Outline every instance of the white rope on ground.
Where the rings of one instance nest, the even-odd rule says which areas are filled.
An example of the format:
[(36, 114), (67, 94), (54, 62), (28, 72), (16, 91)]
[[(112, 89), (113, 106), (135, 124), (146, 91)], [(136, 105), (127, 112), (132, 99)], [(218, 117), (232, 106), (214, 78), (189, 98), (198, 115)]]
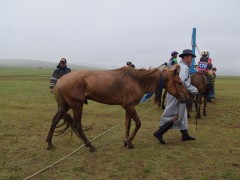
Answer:
[[(62, 158), (54, 163), (39, 171), (23, 179), (25, 180), (29, 179), (37, 175), (42, 172), (47, 171), (45, 170), (49, 169), (55, 165), (59, 163), (68, 157), (72, 155), (85, 146), (85, 144), (82, 145), (78, 148), (72, 152)], [(111, 128), (106, 131), (105, 131), (94, 138), (89, 141), (91, 142), (97, 139), (103, 135), (120, 126), (126, 122), (123, 122)], [(140, 114), (144, 114), (148, 112), (153, 110), (154, 109), (158, 108), (159, 107), (155, 107), (151, 109)]]

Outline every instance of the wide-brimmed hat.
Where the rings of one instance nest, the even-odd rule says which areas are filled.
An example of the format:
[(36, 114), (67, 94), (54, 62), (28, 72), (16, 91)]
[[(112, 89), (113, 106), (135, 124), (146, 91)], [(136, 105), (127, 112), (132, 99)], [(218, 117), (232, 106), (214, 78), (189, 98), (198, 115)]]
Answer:
[(196, 57), (194, 53), (193, 54), (192, 50), (188, 49), (184, 49), (186, 50), (183, 50), (182, 54), (179, 55), (179, 57), (183, 58), (184, 56), (191, 55), (192, 57)]

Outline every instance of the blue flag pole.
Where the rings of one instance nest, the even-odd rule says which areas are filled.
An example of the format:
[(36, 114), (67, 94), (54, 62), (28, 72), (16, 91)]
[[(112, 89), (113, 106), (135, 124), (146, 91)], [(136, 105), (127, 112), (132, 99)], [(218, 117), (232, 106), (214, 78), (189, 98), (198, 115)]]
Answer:
[[(196, 51), (196, 28), (193, 28), (192, 37), (192, 50), (195, 55), (196, 53), (195, 54)], [(195, 58), (192, 59), (192, 64), (190, 68), (190, 73), (193, 73), (194, 71), (195, 62)]]

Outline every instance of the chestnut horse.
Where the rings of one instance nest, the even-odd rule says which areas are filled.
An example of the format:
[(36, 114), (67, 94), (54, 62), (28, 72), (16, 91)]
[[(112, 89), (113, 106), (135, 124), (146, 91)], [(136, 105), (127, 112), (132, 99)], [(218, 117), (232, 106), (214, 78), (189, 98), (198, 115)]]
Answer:
[[(205, 75), (199, 72), (198, 72), (191, 74), (191, 84), (197, 88), (198, 89), (198, 93), (194, 100), (196, 112), (196, 118), (201, 118), (200, 108), (201, 108), (202, 101), (202, 97), (204, 98), (203, 115), (205, 116), (207, 115), (206, 110), (207, 101), (207, 97), (209, 90), (209, 86), (207, 78)], [(191, 111), (192, 107), (193, 99), (194, 98), (190, 96), (190, 98), (187, 104), (188, 114), (189, 119), (190, 117), (189, 111)]]
[[(188, 94), (186, 89), (182, 84), (179, 74), (180, 66), (176, 65), (170, 69), (161, 70), (157, 68), (147, 70), (145, 69), (135, 69), (128, 67), (123, 67), (119, 69), (111, 70), (84, 70), (74, 71), (65, 75), (57, 81), (56, 85), (54, 88), (54, 95), (59, 107), (57, 112), (53, 118), (52, 122), (46, 141), (48, 144), (48, 149), (52, 149), (52, 136), (57, 125), (61, 118), (69, 122), (72, 128), (79, 138), (81, 138), (90, 151), (96, 151), (95, 147), (89, 142), (82, 129), (81, 119), (82, 117), (82, 111), (84, 103), (88, 99), (101, 103), (112, 105), (120, 105), (124, 108), (126, 113), (124, 147), (133, 148), (132, 141), (134, 138), (141, 125), (141, 122), (135, 109), (135, 107), (140, 101), (145, 93), (150, 92), (155, 92), (155, 103), (158, 102), (162, 95), (162, 88), (165, 88), (172, 95), (184, 103), (188, 98)], [(135, 123), (135, 128), (130, 135), (131, 118)], [(66, 112), (71, 108), (73, 111), (73, 118)]]

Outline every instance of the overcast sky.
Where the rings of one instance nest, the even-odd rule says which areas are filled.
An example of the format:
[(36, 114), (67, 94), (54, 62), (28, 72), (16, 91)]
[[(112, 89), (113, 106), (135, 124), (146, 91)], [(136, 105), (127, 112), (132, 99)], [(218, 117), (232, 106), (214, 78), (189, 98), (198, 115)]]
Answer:
[[(170, 59), (170, 53), (174, 50), (180, 52), (184, 49), (191, 48), (191, 36), (193, 27), (197, 27), (197, 44), (200, 50), (208, 49), (214, 65), (218, 68), (218, 74), (235, 75), (240, 75), (240, 60), (238, 56), (240, 44), (240, 0), (234, 0), (139, 0), (32, 0), (0, 0), (0, 58), (4, 58), (31, 59), (58, 62), (61, 57), (65, 57), (70, 64), (81, 64), (109, 66), (122, 66), (126, 64), (126, 61), (132, 61), (138, 67), (144, 67), (157, 66)], [(200, 55), (197, 53), (197, 61)]]

